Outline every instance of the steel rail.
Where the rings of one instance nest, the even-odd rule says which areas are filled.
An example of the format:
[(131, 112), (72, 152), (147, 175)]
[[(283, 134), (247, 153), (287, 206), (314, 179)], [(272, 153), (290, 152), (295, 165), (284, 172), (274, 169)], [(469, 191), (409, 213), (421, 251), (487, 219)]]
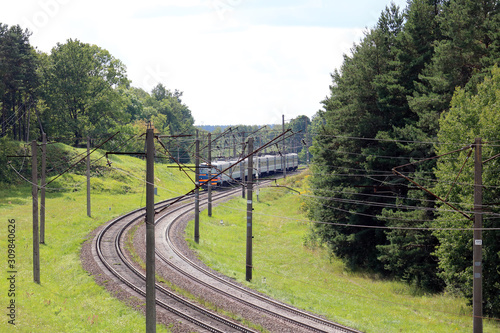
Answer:
[[(168, 246), (176, 255), (190, 267), (236, 291), (240, 294), (244, 294), (266, 304), (288, 312), (292, 315), (300, 317), (317, 323), (340, 332), (361, 332), (330, 321), (318, 316), (277, 301), (251, 290), (244, 288), (239, 285), (226, 280), (220, 277), (195, 263), (182, 253), (175, 245), (170, 236), (170, 231), (174, 224), (192, 212), (192, 210), (185, 210), (178, 215), (167, 226), (166, 231), (164, 236)], [(270, 315), (307, 329), (318, 332), (329, 332), (332, 330), (327, 330), (316, 327), (277, 312), (255, 304), (236, 296), (198, 278), (189, 272), (184, 268), (177, 265), (156, 249), (156, 255), (172, 268), (200, 284), (225, 296)], [(184, 208), (180, 207), (173, 211), (159, 218), (158, 223), (165, 219), (171, 214)], [(218, 197), (213, 199), (218, 201), (222, 197)], [(237, 194), (240, 190), (232, 190)]]
[[(118, 228), (118, 233), (112, 236), (114, 239), (114, 246), (120, 260), (135, 277), (139, 277), (143, 281), (145, 281), (145, 276), (129, 263), (125, 257), (121, 249), (120, 242), (124, 232), (130, 225), (137, 222), (143, 218), (145, 214), (143, 208), (128, 213), (114, 220), (101, 230), (96, 237), (96, 251), (102, 264), (109, 270), (109, 272), (130, 288), (144, 297), (146, 292), (140, 287), (135, 284), (113, 267), (115, 264), (109, 262), (105, 257), (102, 251), (101, 244), (104, 236), (107, 232), (121, 222), (126, 224)], [(176, 302), (188, 307), (197, 312), (222, 324), (242, 332), (256, 332), (245, 327), (230, 321), (199, 306), (193, 303), (181, 298), (168, 290), (157, 284), (156, 289), (160, 292), (160, 296), (168, 297)], [(211, 332), (226, 332), (226, 329), (222, 330), (193, 317), (157, 298), (155, 303), (163, 308), (188, 321)], [(155, 205), (158, 206), (167, 206), (176, 199), (171, 199)], [(124, 223), (130, 218), (130, 221)], [(133, 214), (137, 215), (132, 218)]]
[[(272, 299), (254, 291), (242, 287), (224, 279), (197, 264), (185, 256), (175, 245), (170, 237), (171, 227), (192, 212), (191, 206), (192, 202), (184, 203), (193, 197), (187, 196), (181, 200), (177, 198), (170, 199), (156, 204), (154, 209), (160, 209), (165, 212), (155, 220), (155, 224), (161, 223), (165, 219), (173, 214), (178, 213), (168, 225), (165, 232), (161, 237), (165, 239), (166, 245), (189, 267), (212, 279), (237, 292), (241, 295), (245, 294), (249, 300), (245, 300), (206, 282), (188, 272), (185, 266), (181, 267), (177, 266), (156, 249), (156, 255), (169, 266), (190, 279), (216, 292), (271, 316), (312, 331), (319, 332), (360, 332), (327, 320), (321, 317), (290, 306)], [(95, 239), (95, 249), (101, 262), (109, 271), (113, 275), (130, 288), (144, 297), (146, 292), (141, 287), (128, 279), (140, 278), (143, 284), (145, 279), (144, 274), (133, 266), (125, 256), (122, 250), (123, 238), (125, 232), (132, 224), (137, 223), (145, 217), (145, 208), (139, 208), (109, 222), (98, 234)], [(158, 298), (166, 297), (201, 314), (235, 330), (245, 332), (255, 332), (247, 328), (226, 319), (176, 295), (157, 283), (156, 288), (159, 292), (156, 301), (157, 305), (194, 324), (211, 332), (227, 332), (195, 318), (184, 312), (171, 306)], [(114, 251), (121, 262), (118, 264), (109, 262), (102, 252), (101, 244), (105, 235), (113, 227), (118, 228), (112, 236), (114, 240)], [(219, 193), (212, 199), (216, 201), (240, 192), (239, 189)], [(129, 278), (127, 278), (112, 266), (126, 266)], [(274, 307), (274, 309), (269, 309), (260, 305), (252, 303), (252, 301), (262, 302), (268, 307)], [(317, 323), (321, 326), (314, 326), (304, 322), (309, 321)], [(175, 203), (182, 203), (177, 207), (168, 207)], [(277, 313), (283, 310), (289, 314)], [(299, 316), (303, 319), (291, 318)], [(171, 208), (166, 212), (164, 208)]]

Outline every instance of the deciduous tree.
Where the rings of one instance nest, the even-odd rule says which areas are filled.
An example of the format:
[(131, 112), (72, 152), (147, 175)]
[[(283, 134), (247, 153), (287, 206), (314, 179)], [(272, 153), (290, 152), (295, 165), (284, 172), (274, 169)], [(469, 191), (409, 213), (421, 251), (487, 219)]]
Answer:
[[(445, 143), (436, 147), (438, 155), (473, 143), (476, 137), (480, 137), (485, 143), (483, 150), (483, 160), (500, 153), (498, 145), (500, 138), (500, 116), (497, 105), (500, 101), (500, 68), (494, 67), (491, 72), (477, 88), (477, 93), (468, 91), (464, 88), (458, 88), (453, 97), (450, 111), (443, 114), (440, 120), (439, 141)], [(472, 297), (472, 255), (473, 233), (461, 230), (445, 230), (435, 232), (440, 244), (436, 252), (441, 270), (439, 274), (450, 289), (459, 291), (471, 301)], [(440, 159), (436, 172), (438, 182), (436, 188), (437, 193), (451, 202), (463, 211), (471, 215), (473, 200), (474, 168), (472, 159), (462, 167), (467, 158), (468, 151), (464, 151), (449, 158)], [(484, 313), (496, 317), (500, 317), (500, 247), (500, 230), (483, 230), (483, 285)], [(483, 164), (483, 203), (486, 212), (483, 217), (483, 227), (488, 228), (498, 227), (500, 186), (499, 159), (495, 159)], [(473, 223), (458, 213), (441, 204), (442, 209), (436, 222), (438, 226), (446, 228), (472, 228)]]
[(125, 67), (121, 61), (115, 58), (107, 51), (95, 45), (86, 44), (76, 40), (69, 39), (65, 44), (58, 44), (52, 50), (48, 60), (47, 67), (43, 68), (44, 92), (43, 96), (48, 106), (45, 116), (48, 128), (47, 132), (54, 137), (64, 137), (73, 138), (73, 143), (77, 146), (83, 136), (99, 136), (105, 134), (118, 122), (122, 120), (123, 115), (122, 108), (124, 107), (123, 100), (116, 88), (123, 85), (128, 85)]

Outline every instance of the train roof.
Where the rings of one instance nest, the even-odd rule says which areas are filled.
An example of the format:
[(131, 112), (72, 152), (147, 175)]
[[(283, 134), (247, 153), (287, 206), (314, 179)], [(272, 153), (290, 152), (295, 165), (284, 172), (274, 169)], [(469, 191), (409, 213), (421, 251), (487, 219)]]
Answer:
[[(241, 159), (237, 159), (235, 160), (215, 160), (212, 162), (212, 166), (216, 166), (229, 163), (230, 164), (236, 164)], [(255, 158), (269, 158), (280, 157), (280, 155), (272, 155), (268, 154), (266, 155), (260, 156), (256, 156), (254, 155)], [(288, 153), (284, 155), (287, 156), (296, 156), (299, 154), (295, 153)], [(208, 163), (204, 162), (199, 165), (203, 166), (207, 166), (207, 164)]]

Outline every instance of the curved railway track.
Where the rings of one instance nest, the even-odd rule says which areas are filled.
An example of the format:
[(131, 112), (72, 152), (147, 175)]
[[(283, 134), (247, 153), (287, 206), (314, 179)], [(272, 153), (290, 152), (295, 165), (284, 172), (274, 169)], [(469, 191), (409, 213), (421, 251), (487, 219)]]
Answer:
[[(302, 311), (253, 291), (221, 277), (213, 273), (205, 267), (194, 262), (183, 253), (172, 237), (173, 229), (176, 224), (188, 220), (193, 213), (193, 203), (188, 198), (183, 201), (170, 207), (160, 216), (156, 217), (156, 266), (165, 265), (190, 280), (194, 284), (212, 291), (219, 295), (258, 312), (287, 323), (287, 326), (296, 327), (297, 331), (314, 332), (360, 332), (334, 323), (316, 315)], [(93, 245), (94, 256), (106, 270), (123, 284), (144, 298), (145, 292), (145, 275), (132, 264), (126, 257), (122, 248), (125, 229), (144, 219), (144, 209), (139, 209), (109, 222), (94, 238)], [(228, 319), (177, 296), (157, 283), (157, 306), (173, 313), (177, 316), (205, 331), (212, 332), (255, 332), (234, 321)], [(214, 202), (235, 194), (241, 193), (241, 190), (216, 193), (213, 197)], [(157, 209), (169, 206), (173, 199), (155, 205)], [(206, 204), (206, 200), (200, 198), (200, 207)]]

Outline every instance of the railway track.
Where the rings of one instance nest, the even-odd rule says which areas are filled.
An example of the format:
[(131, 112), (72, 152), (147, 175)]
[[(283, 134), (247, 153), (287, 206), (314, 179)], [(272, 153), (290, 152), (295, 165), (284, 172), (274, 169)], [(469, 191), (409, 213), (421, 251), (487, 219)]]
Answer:
[[(180, 249), (173, 236), (174, 228), (177, 224), (187, 220), (193, 213), (193, 205), (192, 200), (187, 199), (173, 206), (156, 218), (156, 263), (157, 269), (163, 265), (176, 272), (189, 280), (200, 288), (204, 288), (243, 306), (285, 323), (290, 332), (296, 327), (297, 331), (312, 332), (359, 332), (274, 300), (219, 276), (188, 258)], [(107, 271), (133, 291), (144, 297), (145, 293), (145, 275), (132, 264), (126, 257), (122, 248), (123, 244), (124, 231), (132, 225), (143, 220), (145, 210), (141, 209), (127, 214), (108, 223), (94, 239), (93, 250), (101, 264)], [(171, 312), (200, 329), (209, 332), (255, 332), (238, 323), (206, 310), (191, 302), (179, 297), (157, 284), (157, 306)], [(216, 193), (213, 197), (214, 202), (242, 192), (240, 190)], [(173, 199), (157, 204), (157, 208), (169, 206)], [(201, 199), (200, 207), (206, 204), (206, 200)]]
[[(123, 250), (123, 238), (125, 229), (133, 224), (143, 220), (145, 213), (144, 209), (139, 209), (116, 219), (107, 224), (97, 235), (94, 239), (93, 245), (94, 257), (98, 258), (100, 264), (105, 267), (107, 273), (117, 279), (125, 286), (129, 288), (142, 297), (145, 297), (146, 284), (145, 281), (145, 274), (136, 268), (126, 257)], [(156, 286), (156, 302), (157, 306), (174, 314), (183, 320), (194, 325), (205, 332), (256, 332), (206, 309), (177, 295), (158, 284)], [(173, 199), (156, 206), (167, 206)]]

